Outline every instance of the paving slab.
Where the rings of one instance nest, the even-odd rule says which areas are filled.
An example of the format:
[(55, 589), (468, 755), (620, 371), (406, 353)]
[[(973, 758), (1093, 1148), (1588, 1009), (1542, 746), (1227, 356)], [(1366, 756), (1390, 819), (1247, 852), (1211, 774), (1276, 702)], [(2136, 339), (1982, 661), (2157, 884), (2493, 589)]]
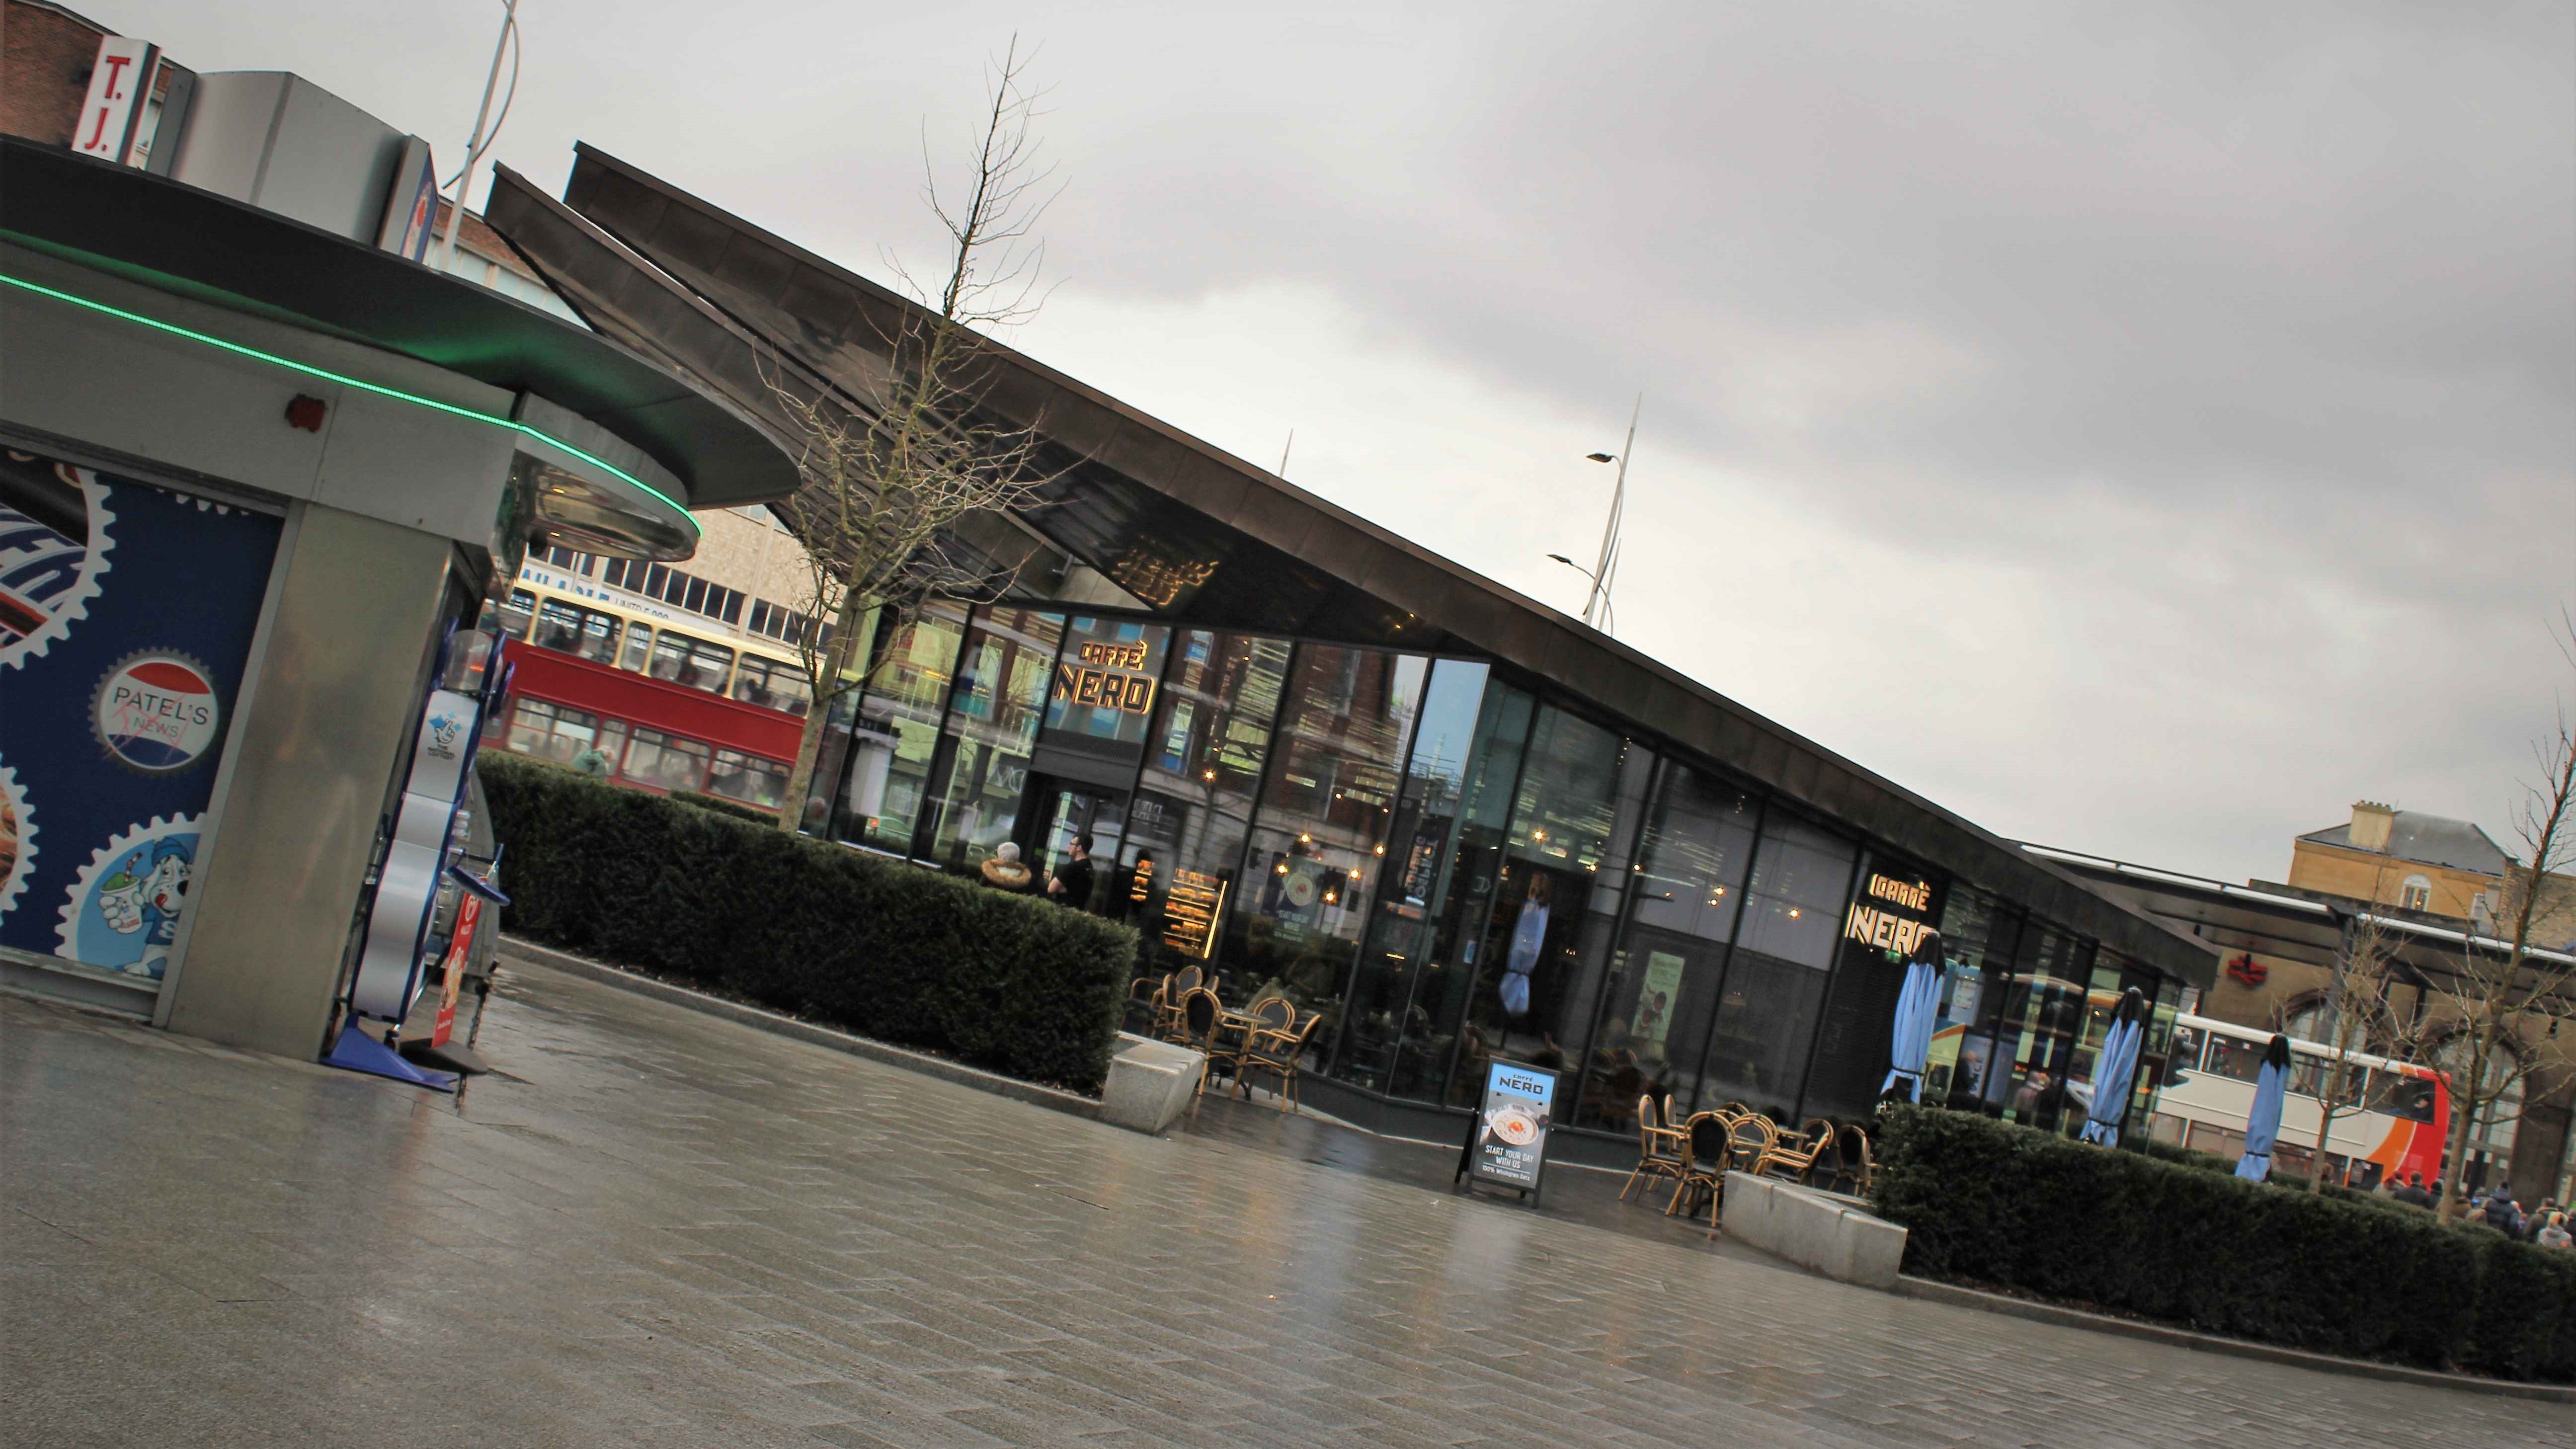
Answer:
[(452, 1098), (308, 1065), (214, 1050), (24, 998), (0, 997), (0, 1445), (312, 1444), (1045, 1446), (1572, 1445), (2541, 1445), (2576, 1449), (2568, 1408), (2231, 1358), (1875, 1292), (1785, 1270), (1616, 1196), (1617, 1178), (1550, 1186), (1546, 1210), (1439, 1191), (1454, 1150), (1394, 1143), (1216, 1100), (1168, 1137), (1147, 1137), (547, 970), (507, 972), (480, 1021), (476, 1049), (496, 1067)]

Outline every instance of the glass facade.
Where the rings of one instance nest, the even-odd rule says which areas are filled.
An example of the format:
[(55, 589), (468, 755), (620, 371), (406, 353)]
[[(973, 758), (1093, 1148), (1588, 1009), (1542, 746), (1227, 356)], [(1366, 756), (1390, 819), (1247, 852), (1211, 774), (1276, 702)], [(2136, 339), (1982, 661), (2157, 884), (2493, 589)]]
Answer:
[(1128, 870), (1127, 906), (1135, 914), (1149, 960), (1162, 971), (1214, 960), (1226, 913), (1240, 884), (1242, 861), (1254, 808), (1270, 755), (1272, 729), (1286, 680), (1291, 645), (1286, 640), (1202, 630), (1184, 630), (1157, 708), (1128, 821), (1123, 864)]
[(897, 853), (910, 853), (926, 800), (930, 773), (938, 751), (958, 650), (966, 627), (962, 610), (933, 605), (887, 632), (879, 644), (882, 655), (874, 664), (870, 685), (857, 707), (862, 726), (891, 736), (895, 747), (878, 814), (857, 816), (845, 791), (834, 819), (837, 839)]
[(1338, 1012), (1367, 910), (1383, 866), (1403, 765), (1429, 662), (1420, 656), (1307, 644), (1296, 651), (1274, 736), (1273, 757), (1250, 831), (1244, 881), (1230, 918), (1224, 986), (1248, 988), (1247, 1000), (1278, 993), (1305, 1010)]
[(1013, 834), (1049, 689), (1050, 674), (1065, 628), (1065, 616), (1037, 609), (981, 610), (968, 634), (957, 662), (953, 697), (932, 776), (939, 781), (920, 827), (928, 836), (923, 856), (953, 869), (979, 865)]
[[(1087, 830), (1106, 869), (1090, 906), (1138, 926), (1142, 971), (1206, 965), (1229, 1006), (1277, 993), (1323, 1019), (1308, 1067), (1390, 1100), (1457, 1109), (1471, 1102), (1489, 1060), (1511, 1059), (1566, 1073), (1574, 1129), (1632, 1134), (1639, 1097), (1670, 1097), (1680, 1113), (1741, 1101), (1783, 1122), (1868, 1116), (1886, 1076), (1895, 1004), (1911, 960), (1937, 959), (1944, 972), (1924, 1082), (1925, 1100), (2072, 1133), (2092, 1108), (2092, 1065), (2122, 990), (2137, 985), (2154, 1005), (2138, 1091), (2143, 1107), (2168, 1051), (2181, 988), (1982, 891), (1811, 818), (1768, 793), (1499, 678), (1488, 663), (1021, 605), (930, 609), (883, 632), (869, 690), (837, 701), (807, 818), (835, 838), (969, 874), (1007, 840), (1042, 872)], [(879, 814), (858, 820), (850, 720), (895, 744)]]

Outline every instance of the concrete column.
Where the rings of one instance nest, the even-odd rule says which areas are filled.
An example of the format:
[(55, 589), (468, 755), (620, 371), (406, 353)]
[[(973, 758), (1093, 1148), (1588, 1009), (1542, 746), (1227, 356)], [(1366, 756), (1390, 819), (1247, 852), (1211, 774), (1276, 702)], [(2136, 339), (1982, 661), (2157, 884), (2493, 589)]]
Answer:
[(409, 740), (453, 546), (441, 537), (328, 507), (307, 506), (295, 537), (267, 646), (250, 684), (236, 771), (222, 800), (218, 835), (194, 885), (190, 924), (168, 1021), (169, 1029), (247, 1048), (306, 1058), (318, 1056), (373, 843), (401, 752)]

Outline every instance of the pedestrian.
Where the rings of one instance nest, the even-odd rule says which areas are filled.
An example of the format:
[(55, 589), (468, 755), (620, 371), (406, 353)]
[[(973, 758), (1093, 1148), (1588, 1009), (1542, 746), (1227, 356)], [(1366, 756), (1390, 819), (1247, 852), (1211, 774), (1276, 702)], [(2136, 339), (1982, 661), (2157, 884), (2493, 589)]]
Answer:
[(2524, 1237), (2526, 1241), (2536, 1241), (2538, 1235), (2552, 1217), (2559, 1214), (2559, 1205), (2553, 1196), (2545, 1196), (2540, 1205), (2526, 1219)]
[(2576, 1245), (2576, 1236), (2572, 1236), (2566, 1228), (2565, 1212), (2552, 1212), (2533, 1240), (2542, 1248), (2568, 1249)]
[(2397, 1200), (2418, 1207), (2430, 1209), (2436, 1206), (2433, 1196), (2424, 1186), (2421, 1171), (2407, 1173), (2406, 1185), (2393, 1194)]
[(1088, 832), (1077, 834), (1071, 843), (1069, 859), (1055, 871), (1046, 888), (1048, 894), (1060, 904), (1079, 910), (1088, 910), (1094, 882), (1095, 869), (1090, 858), (1093, 845), (1093, 838)]
[(2519, 1205), (2500, 1190), (2489, 1196), (2481, 1212), (2484, 1222), (2509, 1237), (2519, 1237), (2522, 1225)]
[(1032, 882), (1032, 872), (1020, 860), (1020, 847), (1014, 842), (1006, 841), (999, 845), (992, 856), (981, 864), (979, 872), (985, 884), (1013, 894), (1025, 892)]

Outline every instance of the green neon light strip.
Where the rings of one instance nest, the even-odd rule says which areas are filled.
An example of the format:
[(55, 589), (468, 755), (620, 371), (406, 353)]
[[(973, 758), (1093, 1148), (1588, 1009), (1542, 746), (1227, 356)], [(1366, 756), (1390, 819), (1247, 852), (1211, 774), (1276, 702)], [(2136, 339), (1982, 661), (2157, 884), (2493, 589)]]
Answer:
[(344, 386), (523, 434), (617, 477), (675, 509), (686, 522), (693, 536), (702, 532), (686, 507), (651, 485), (607, 461), (523, 423), (348, 376), (2, 273), (0, 281), (24, 290), (226, 351)]

